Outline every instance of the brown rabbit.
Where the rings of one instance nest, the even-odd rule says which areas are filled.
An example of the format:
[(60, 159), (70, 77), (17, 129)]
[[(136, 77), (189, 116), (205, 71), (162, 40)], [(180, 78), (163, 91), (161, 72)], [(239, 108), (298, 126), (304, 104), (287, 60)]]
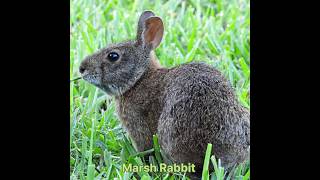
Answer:
[(144, 11), (140, 17), (137, 30), (137, 36), (135, 40), (109, 46), (87, 57), (81, 64), (80, 69), (83, 79), (105, 91), (106, 93), (115, 97), (119, 118), (133, 141), (137, 150), (142, 151), (152, 148), (152, 135), (157, 134), (162, 151), (169, 159), (176, 163), (195, 163), (197, 176), (201, 174), (205, 151), (208, 143), (213, 143), (213, 153), (216, 157), (221, 159), (222, 165), (227, 168), (242, 162), (248, 158), (250, 143), (250, 132), (249, 111), (241, 106), (237, 101), (232, 88), (219, 71), (203, 63), (193, 63), (185, 64), (169, 69), (161, 67), (153, 51), (161, 42), (164, 30), (162, 19), (157, 17), (150, 11)]

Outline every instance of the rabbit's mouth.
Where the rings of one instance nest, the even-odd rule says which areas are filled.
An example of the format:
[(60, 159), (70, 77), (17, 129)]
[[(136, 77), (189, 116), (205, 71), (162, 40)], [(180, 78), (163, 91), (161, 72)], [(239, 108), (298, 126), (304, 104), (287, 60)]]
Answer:
[(100, 82), (99, 77), (102, 77), (98, 74), (91, 74), (85, 73), (87, 74), (82, 74), (82, 78), (86, 81), (95, 86), (99, 88), (108, 94), (111, 95), (117, 96), (122, 94), (123, 93), (123, 89), (122, 88), (117, 86), (113, 84), (105, 84)]
[(90, 74), (86, 73), (88, 74), (83, 74), (82, 77), (84, 80), (96, 86), (100, 86), (101, 82), (100, 84), (99, 77), (100, 77), (99, 74)]

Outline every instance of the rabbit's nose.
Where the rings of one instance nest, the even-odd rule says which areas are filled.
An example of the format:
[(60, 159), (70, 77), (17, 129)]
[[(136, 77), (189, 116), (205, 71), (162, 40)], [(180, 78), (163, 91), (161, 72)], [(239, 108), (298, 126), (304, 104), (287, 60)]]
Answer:
[(82, 75), (85, 71), (86, 69), (82, 64), (79, 69), (79, 71)]

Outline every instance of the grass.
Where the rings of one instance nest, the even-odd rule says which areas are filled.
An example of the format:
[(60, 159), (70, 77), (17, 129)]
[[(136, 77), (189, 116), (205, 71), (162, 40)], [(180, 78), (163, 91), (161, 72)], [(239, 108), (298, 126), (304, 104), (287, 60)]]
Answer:
[[(84, 57), (105, 46), (110, 43), (118, 42), (135, 37), (137, 20), (141, 12), (147, 9), (152, 10), (163, 19), (165, 26), (164, 38), (156, 52), (161, 64), (166, 67), (172, 67), (179, 64), (194, 61), (203, 61), (220, 70), (232, 84), (238, 96), (239, 101), (246, 107), (250, 107), (249, 93), (250, 81), (250, 23), (249, 0), (176, 0), (162, 1), (158, 0), (150, 1), (145, 0), (141, 1), (115, 0), (106, 1), (96, 0), (71, 0), (71, 18), (70, 23), (71, 31), (70, 36), (71, 40), (70, 47), (70, 76), (72, 80), (70, 84), (70, 118), (70, 179), (171, 179), (188, 179), (182, 174), (152, 173), (142, 172), (135, 174), (121, 171), (122, 164), (145, 164), (144, 155), (153, 164), (157, 164), (163, 161), (157, 142), (157, 136), (153, 137), (155, 147), (147, 152), (137, 153), (133, 147), (129, 138), (122, 128), (115, 114), (115, 106), (113, 98), (108, 96), (98, 89), (81, 80), (76, 79), (79, 75), (78, 68), (81, 61)], [(224, 168), (220, 166), (220, 161), (209, 153), (205, 158), (206, 166), (211, 163), (215, 167), (215, 172), (210, 174), (205, 166), (203, 179), (232, 179), (226, 176)], [(233, 169), (232, 173), (234, 179), (248, 179), (250, 175), (249, 161)], [(211, 144), (207, 151), (211, 152)]]

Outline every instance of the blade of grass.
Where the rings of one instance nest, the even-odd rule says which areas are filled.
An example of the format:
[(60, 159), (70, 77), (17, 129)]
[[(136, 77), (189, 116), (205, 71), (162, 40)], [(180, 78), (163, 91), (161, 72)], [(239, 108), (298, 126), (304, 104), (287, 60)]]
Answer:
[(155, 154), (158, 164), (162, 163), (163, 161), (160, 154), (160, 146), (158, 142), (158, 138), (157, 135), (153, 135), (153, 141)]
[(209, 180), (209, 164), (211, 153), (212, 148), (212, 144), (208, 143), (205, 155), (204, 164), (203, 163), (202, 179), (205, 180)]

